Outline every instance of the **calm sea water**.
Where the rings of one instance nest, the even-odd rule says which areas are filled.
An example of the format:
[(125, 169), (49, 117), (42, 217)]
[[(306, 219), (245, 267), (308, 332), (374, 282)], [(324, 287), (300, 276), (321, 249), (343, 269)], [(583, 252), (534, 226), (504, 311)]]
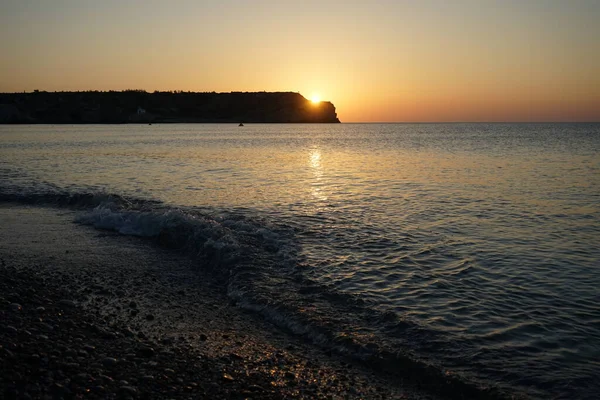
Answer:
[(422, 365), (434, 365), (442, 374), (482, 386), (488, 385), (541, 398), (595, 398), (600, 388), (600, 124), (340, 124), (336, 125), (246, 125), (0, 126), (0, 193), (4, 200), (69, 204), (85, 207), (78, 222), (141, 236), (169, 237), (218, 273), (225, 272), (229, 292), (239, 305), (260, 313), (290, 330), (357, 357), (383, 360), (388, 367), (411, 360)]

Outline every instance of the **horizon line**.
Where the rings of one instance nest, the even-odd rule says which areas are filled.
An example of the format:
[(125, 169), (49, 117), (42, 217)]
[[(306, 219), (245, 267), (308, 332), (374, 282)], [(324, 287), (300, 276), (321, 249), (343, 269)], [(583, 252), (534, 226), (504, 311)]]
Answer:
[(356, 121), (340, 122), (343, 124), (467, 124), (465, 123), (476, 124), (478, 123), (483, 124), (538, 124), (561, 123), (588, 123), (595, 124), (600, 123), (600, 120), (589, 121), (587, 120), (565, 120), (563, 121)]

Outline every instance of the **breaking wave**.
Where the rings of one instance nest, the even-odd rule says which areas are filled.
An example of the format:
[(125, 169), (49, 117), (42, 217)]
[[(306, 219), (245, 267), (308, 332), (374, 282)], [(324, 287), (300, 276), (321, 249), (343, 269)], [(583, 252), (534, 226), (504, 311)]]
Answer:
[(369, 303), (356, 296), (338, 292), (334, 289), (309, 279), (303, 272), (308, 267), (300, 254), (296, 231), (297, 227), (290, 227), (244, 211), (207, 211), (198, 209), (171, 207), (158, 201), (126, 197), (121, 195), (94, 191), (74, 192), (46, 186), (41, 191), (0, 188), (0, 201), (71, 208), (79, 211), (76, 222), (96, 228), (149, 239), (161, 246), (184, 252), (196, 260), (198, 268), (208, 269), (221, 280), (228, 295), (240, 307), (259, 314), (279, 327), (306, 338), (325, 349), (360, 361), (377, 370), (400, 375), (405, 379), (434, 392), (457, 398), (505, 398), (503, 389), (493, 388), (483, 381), (468, 379), (444, 368), (426, 355), (448, 346), (437, 332), (425, 329), (414, 322), (399, 318), (396, 314), (374, 312)]

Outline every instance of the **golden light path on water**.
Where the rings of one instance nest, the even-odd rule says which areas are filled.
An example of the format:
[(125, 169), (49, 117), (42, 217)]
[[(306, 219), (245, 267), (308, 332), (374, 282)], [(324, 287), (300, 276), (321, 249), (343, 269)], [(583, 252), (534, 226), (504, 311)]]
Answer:
[(321, 161), (322, 154), (319, 148), (315, 147), (309, 151), (309, 165), (313, 174), (313, 179), (311, 185), (311, 193), (314, 199), (321, 201), (327, 201), (328, 197), (324, 192), (325, 182), (323, 182), (323, 169)]

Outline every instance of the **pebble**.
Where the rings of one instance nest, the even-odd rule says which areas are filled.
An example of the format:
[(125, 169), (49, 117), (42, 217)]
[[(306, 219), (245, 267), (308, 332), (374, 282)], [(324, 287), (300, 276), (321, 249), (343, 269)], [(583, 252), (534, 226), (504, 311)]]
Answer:
[(21, 305), (17, 303), (11, 303), (10, 306), (11, 310), (14, 311), (19, 312), (17, 311), (22, 311), (23, 309)]
[(65, 362), (61, 364), (63, 368), (70, 370), (76, 370), (80, 368), (80, 364), (75, 362)]
[(44, 330), (49, 331), (53, 331), (54, 329), (55, 328), (51, 325), (43, 322), (39, 324)]
[(40, 355), (38, 354), (32, 354), (28, 356), (28, 361), (31, 363), (39, 363), (40, 359)]
[(15, 356), (13, 352), (8, 349), (4, 349), (4, 351), (8, 359), (12, 359), (16, 357)]
[(105, 339), (115, 339), (117, 338), (117, 334), (113, 332), (111, 332), (107, 330), (101, 329), (99, 333), (100, 333), (101, 337), (102, 337)]
[(105, 366), (110, 367), (115, 366), (118, 362), (119, 361), (115, 358), (111, 357), (107, 357), (102, 360), (102, 364)]
[(82, 383), (86, 383), (90, 380), (90, 376), (86, 373), (80, 373), (76, 375), (75, 374), (74, 380), (77, 382)]
[(5, 331), (9, 333), (9, 334), (16, 335), (18, 333), (18, 329), (10, 325), (5, 327)]
[(101, 374), (97, 376), (99, 377), (98, 378), (102, 379), (103, 381), (107, 383), (112, 383), (114, 379), (106, 375), (102, 374)]
[(57, 382), (55, 382), (52, 386), (52, 390), (55, 394), (59, 396), (63, 395), (67, 395), (71, 393), (71, 392), (68, 388), (61, 384)]
[(64, 351), (65, 356), (73, 357), (77, 355), (77, 352), (73, 349), (68, 349)]
[(284, 375), (286, 379), (288, 379), (292, 380), (296, 379), (296, 375), (293, 373), (289, 371), (286, 371)]
[(135, 396), (137, 395), (137, 389), (131, 386), (122, 386), (119, 388), (119, 392), (126, 395)]
[(257, 385), (251, 385), (247, 388), (251, 391), (254, 392), (261, 392), (265, 390), (261, 387), (262, 386)]
[(59, 301), (58, 304), (65, 307), (69, 307), (71, 308), (76, 307), (76, 303), (71, 300), (63, 299)]
[(154, 356), (155, 352), (153, 348), (148, 346), (143, 346), (139, 348), (137, 352), (138, 356), (145, 357), (149, 357), (147, 358)]
[(95, 393), (104, 393), (106, 392), (106, 388), (104, 386), (99, 385), (91, 387), (91, 391)]
[(94, 351), (95, 349), (95, 347), (91, 345), (87, 344), (83, 346), (83, 349), (89, 353)]
[(222, 379), (223, 377), (223, 381), (228, 382), (233, 382), (234, 380), (234, 379), (230, 374), (226, 373), (224, 373)]

